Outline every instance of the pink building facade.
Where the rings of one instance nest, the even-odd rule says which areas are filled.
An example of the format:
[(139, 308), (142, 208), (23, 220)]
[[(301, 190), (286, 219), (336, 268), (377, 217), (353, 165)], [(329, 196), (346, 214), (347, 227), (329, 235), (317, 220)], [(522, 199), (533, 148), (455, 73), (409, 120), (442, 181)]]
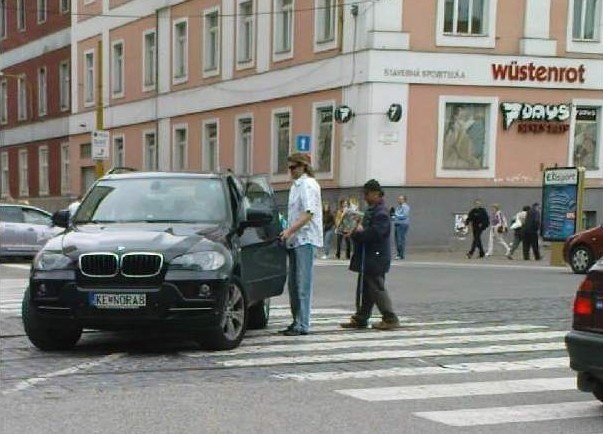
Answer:
[[(587, 188), (585, 207), (588, 223), (601, 222), (603, 212), (603, 0), (402, 0), (343, 5), (331, 0), (77, 0), (71, 6), (72, 103), (68, 141), (58, 153), (69, 164), (57, 164), (70, 174), (58, 174), (72, 195), (82, 193), (94, 179), (94, 153), (89, 136), (97, 128), (96, 109), (100, 91), (104, 117), (102, 128), (111, 133), (105, 167), (127, 166), (145, 170), (233, 170), (239, 173), (268, 173), (276, 190), (287, 189), (286, 155), (307, 144), (327, 200), (360, 193), (357, 188), (372, 177), (386, 186), (388, 203), (401, 193), (409, 194), (414, 218), (410, 244), (449, 245), (454, 215), (466, 211), (474, 198), (501, 203), (509, 215), (525, 204), (540, 201), (543, 168), (580, 165), (586, 168)], [(337, 122), (334, 110), (344, 108), (354, 114), (345, 122)], [(388, 111), (400, 109), (400, 118), (388, 116)]]

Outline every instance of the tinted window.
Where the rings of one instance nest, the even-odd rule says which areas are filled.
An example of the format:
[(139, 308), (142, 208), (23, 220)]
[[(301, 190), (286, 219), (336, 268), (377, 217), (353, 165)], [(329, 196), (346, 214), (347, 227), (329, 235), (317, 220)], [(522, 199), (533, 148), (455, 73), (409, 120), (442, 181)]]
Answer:
[(17, 223), (24, 223), (24, 217), (21, 208), (9, 206), (10, 207), (2, 206), (0, 209), (0, 221), (6, 222)]
[(98, 222), (105, 223), (120, 222), (221, 222), (227, 219), (228, 214), (223, 184), (220, 179), (196, 178), (149, 178), (145, 179), (130, 179), (108, 180), (98, 183), (82, 203), (75, 218), (73, 223)]
[(44, 225), (51, 225), (51, 217), (46, 214), (34, 209), (23, 209), (24, 222), (26, 223)]

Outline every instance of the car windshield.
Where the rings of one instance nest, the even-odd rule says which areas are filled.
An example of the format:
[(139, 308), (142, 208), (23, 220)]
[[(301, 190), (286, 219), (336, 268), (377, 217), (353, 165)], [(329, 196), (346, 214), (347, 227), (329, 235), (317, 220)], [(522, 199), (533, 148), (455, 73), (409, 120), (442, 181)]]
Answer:
[(228, 215), (223, 185), (220, 179), (200, 178), (133, 178), (131, 179), (112, 179), (99, 182), (86, 197), (80, 206), (74, 218), (74, 224), (93, 223), (127, 223), (132, 222), (165, 223), (215, 223), (225, 221)]

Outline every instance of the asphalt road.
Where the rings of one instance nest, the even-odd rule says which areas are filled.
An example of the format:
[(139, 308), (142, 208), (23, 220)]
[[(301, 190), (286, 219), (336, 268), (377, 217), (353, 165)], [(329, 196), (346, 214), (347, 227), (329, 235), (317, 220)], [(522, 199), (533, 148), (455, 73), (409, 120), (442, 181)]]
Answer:
[(571, 323), (571, 302), (580, 278), (567, 269), (549, 267), (542, 263), (438, 261), (395, 262), (386, 282), (404, 326), (393, 332), (339, 330), (337, 323), (346, 319), (353, 307), (355, 278), (342, 262), (321, 262), (317, 265), (312, 335), (287, 339), (276, 332), (289, 323), (286, 295), (273, 300), (271, 324), (267, 330), (249, 332), (242, 345), (234, 351), (215, 353), (200, 351), (194, 343), (172, 336), (87, 332), (74, 350), (63, 353), (42, 353), (31, 346), (23, 333), (18, 305), (28, 271), (15, 264), (0, 265), (0, 433), (284, 433), (357, 433), (374, 432), (419, 433), (513, 433), (524, 429), (535, 433), (603, 433), (603, 406), (590, 395), (576, 391), (573, 373), (568, 368), (562, 338)]

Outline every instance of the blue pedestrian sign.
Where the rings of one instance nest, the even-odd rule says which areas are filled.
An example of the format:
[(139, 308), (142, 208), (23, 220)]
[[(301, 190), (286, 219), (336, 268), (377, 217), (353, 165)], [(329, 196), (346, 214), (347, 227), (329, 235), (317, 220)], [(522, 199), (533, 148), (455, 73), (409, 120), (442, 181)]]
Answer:
[(311, 142), (311, 136), (307, 135), (297, 135), (296, 138), (296, 148), (297, 152), (310, 152)]

